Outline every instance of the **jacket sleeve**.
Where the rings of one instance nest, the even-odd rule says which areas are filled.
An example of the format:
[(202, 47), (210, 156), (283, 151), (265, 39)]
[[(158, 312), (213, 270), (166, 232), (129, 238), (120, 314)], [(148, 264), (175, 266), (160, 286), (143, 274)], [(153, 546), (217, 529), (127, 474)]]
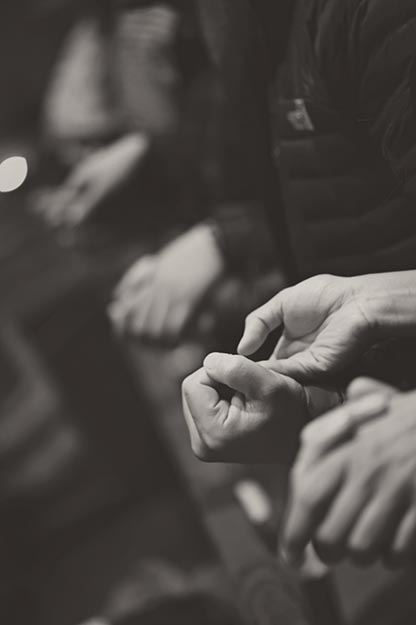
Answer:
[[(369, 0), (362, 2), (351, 2), (347, 37), (344, 41), (349, 71), (349, 92), (344, 92), (334, 77), (333, 84), (355, 114), (355, 121), (367, 130), (369, 138), (380, 157), (381, 167), (385, 167), (386, 177), (392, 177), (392, 186), (382, 202), (363, 216), (360, 221), (360, 228), (374, 227), (374, 234), (367, 260), (362, 256), (357, 256), (357, 270), (363, 268), (372, 272), (412, 269), (416, 267), (416, 113), (415, 109), (416, 85), (416, 4), (411, 0), (399, 0), (393, 3), (386, 0)], [(367, 375), (380, 378), (405, 390), (416, 387), (416, 340), (394, 340), (373, 348), (364, 358), (358, 371), (353, 371), (354, 375)]]
[(364, 126), (380, 160), (380, 171), (386, 170), (386, 179), (391, 178), (391, 182), (382, 201), (362, 217), (364, 227), (375, 228), (370, 252), (368, 269), (376, 271), (416, 268), (416, 118), (412, 99), (414, 75), (413, 67), (416, 56), (416, 4), (411, 0), (400, 0), (393, 2), (386, 0), (369, 0), (351, 2), (348, 35), (348, 62), (353, 98), (350, 103), (358, 126)]
[(280, 58), (268, 47), (257, 9), (250, 0), (211, 0), (201, 4), (204, 8), (201, 12), (216, 68), (219, 94), (216, 113), (214, 149), (212, 170), (215, 174), (213, 200), (214, 211), (212, 217), (216, 224), (217, 238), (221, 249), (230, 267), (241, 270), (256, 263), (276, 264), (276, 243), (269, 221), (269, 211), (278, 199), (277, 178), (271, 156), (268, 110), (268, 87), (273, 63)]

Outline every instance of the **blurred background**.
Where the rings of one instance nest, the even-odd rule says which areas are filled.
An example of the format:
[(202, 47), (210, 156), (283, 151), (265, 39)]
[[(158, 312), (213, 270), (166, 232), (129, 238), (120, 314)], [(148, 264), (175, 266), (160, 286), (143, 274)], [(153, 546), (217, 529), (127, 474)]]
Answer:
[[(276, 467), (204, 466), (192, 457), (180, 407), (180, 381), (212, 350), (234, 351), (246, 313), (283, 285), (268, 236), (251, 209), (273, 200), (276, 191), (264, 175), (268, 171), (252, 112), (252, 103), (240, 80), (250, 56), (238, 50), (238, 35), (251, 20), (229, 20), (235, 2), (192, 0), (2, 0), (0, 12), (0, 404), (0, 622), (12, 625), (147, 624), (328, 623), (383, 623), (370, 617), (384, 595), (382, 613), (387, 615), (390, 593), (407, 592), (402, 583), (396, 591), (396, 579), (378, 574), (364, 578), (351, 568), (331, 577), (313, 558), (299, 580), (280, 570), (274, 556), (285, 487), (285, 471)], [(246, 231), (258, 233), (256, 252), (237, 263), (226, 246), (228, 231), (243, 245)], [(281, 43), (289, 33), (289, 3), (282, 3), (278, 29)], [(227, 261), (207, 241), (212, 235)], [(167, 313), (157, 324), (155, 318), (165, 305)], [(276, 47), (276, 66), (283, 50)]]

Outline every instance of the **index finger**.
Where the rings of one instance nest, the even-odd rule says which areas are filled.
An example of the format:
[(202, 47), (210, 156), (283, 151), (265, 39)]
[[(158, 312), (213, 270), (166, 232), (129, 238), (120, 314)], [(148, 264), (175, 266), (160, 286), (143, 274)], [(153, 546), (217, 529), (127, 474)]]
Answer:
[(245, 329), (241, 340), (238, 346), (238, 353), (242, 355), (249, 356), (256, 352), (262, 346), (269, 335), (283, 323), (283, 302), (287, 289), (278, 294), (268, 302), (250, 314), (246, 319)]

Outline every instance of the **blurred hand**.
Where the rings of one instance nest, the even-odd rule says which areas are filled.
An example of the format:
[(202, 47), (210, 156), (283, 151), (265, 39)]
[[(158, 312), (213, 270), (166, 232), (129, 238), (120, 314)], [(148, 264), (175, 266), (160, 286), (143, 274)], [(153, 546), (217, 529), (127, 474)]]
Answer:
[[(293, 380), (269, 370), (265, 364), (255, 363), (243, 357), (223, 354), (211, 354), (205, 359), (204, 367), (187, 378), (183, 384), (183, 399), (184, 413), (190, 433), (192, 448), (196, 456), (205, 461), (254, 463), (289, 462), (293, 459), (297, 446), (300, 431), (307, 421), (315, 415), (312, 393)], [(326, 397), (326, 406), (335, 405), (339, 396), (322, 390)]]
[(168, 245), (158, 254), (140, 259), (128, 272), (115, 291), (115, 298), (109, 312), (118, 330), (140, 337), (156, 341), (176, 342), (188, 325), (199, 312), (201, 305), (224, 274), (224, 263), (209, 225), (198, 225), (176, 239)]
[(247, 317), (245, 331), (238, 349), (240, 354), (248, 356), (256, 352), (262, 345), (271, 332), (282, 326), (282, 335), (273, 356), (277, 361), (274, 366), (280, 373), (294, 378), (303, 383), (308, 383), (322, 379), (326, 374), (333, 373), (346, 366), (365, 351), (372, 343), (374, 335), (374, 326), (366, 309), (365, 290), (358, 290), (353, 279), (322, 275), (307, 280), (293, 287), (283, 290), (267, 303), (252, 313)]
[(284, 559), (292, 563), (300, 562), (306, 546), (311, 540), (324, 563), (332, 564), (349, 555), (357, 564), (370, 564), (382, 558), (388, 565), (403, 565), (415, 559), (416, 549), (416, 393), (400, 394), (390, 387), (370, 380), (357, 380), (350, 389), (350, 401), (307, 427), (302, 435), (302, 446), (292, 473), (290, 499), (281, 541), (281, 549)]
[(147, 150), (148, 142), (145, 137), (138, 135), (130, 135), (124, 137), (112, 144), (96, 151), (82, 161), (71, 174), (62, 187), (46, 196), (42, 196), (42, 201), (37, 203), (36, 210), (53, 226), (59, 226), (76, 227), (90, 217), (127, 182), (136, 170)]

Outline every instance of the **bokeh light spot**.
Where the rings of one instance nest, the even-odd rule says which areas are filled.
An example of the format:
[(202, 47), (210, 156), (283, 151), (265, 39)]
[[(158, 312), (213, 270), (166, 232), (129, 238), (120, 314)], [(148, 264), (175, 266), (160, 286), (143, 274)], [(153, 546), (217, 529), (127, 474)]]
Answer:
[(14, 191), (22, 186), (28, 175), (28, 164), (26, 158), (19, 156), (14, 156), (6, 159), (0, 163), (0, 193), (6, 193)]

